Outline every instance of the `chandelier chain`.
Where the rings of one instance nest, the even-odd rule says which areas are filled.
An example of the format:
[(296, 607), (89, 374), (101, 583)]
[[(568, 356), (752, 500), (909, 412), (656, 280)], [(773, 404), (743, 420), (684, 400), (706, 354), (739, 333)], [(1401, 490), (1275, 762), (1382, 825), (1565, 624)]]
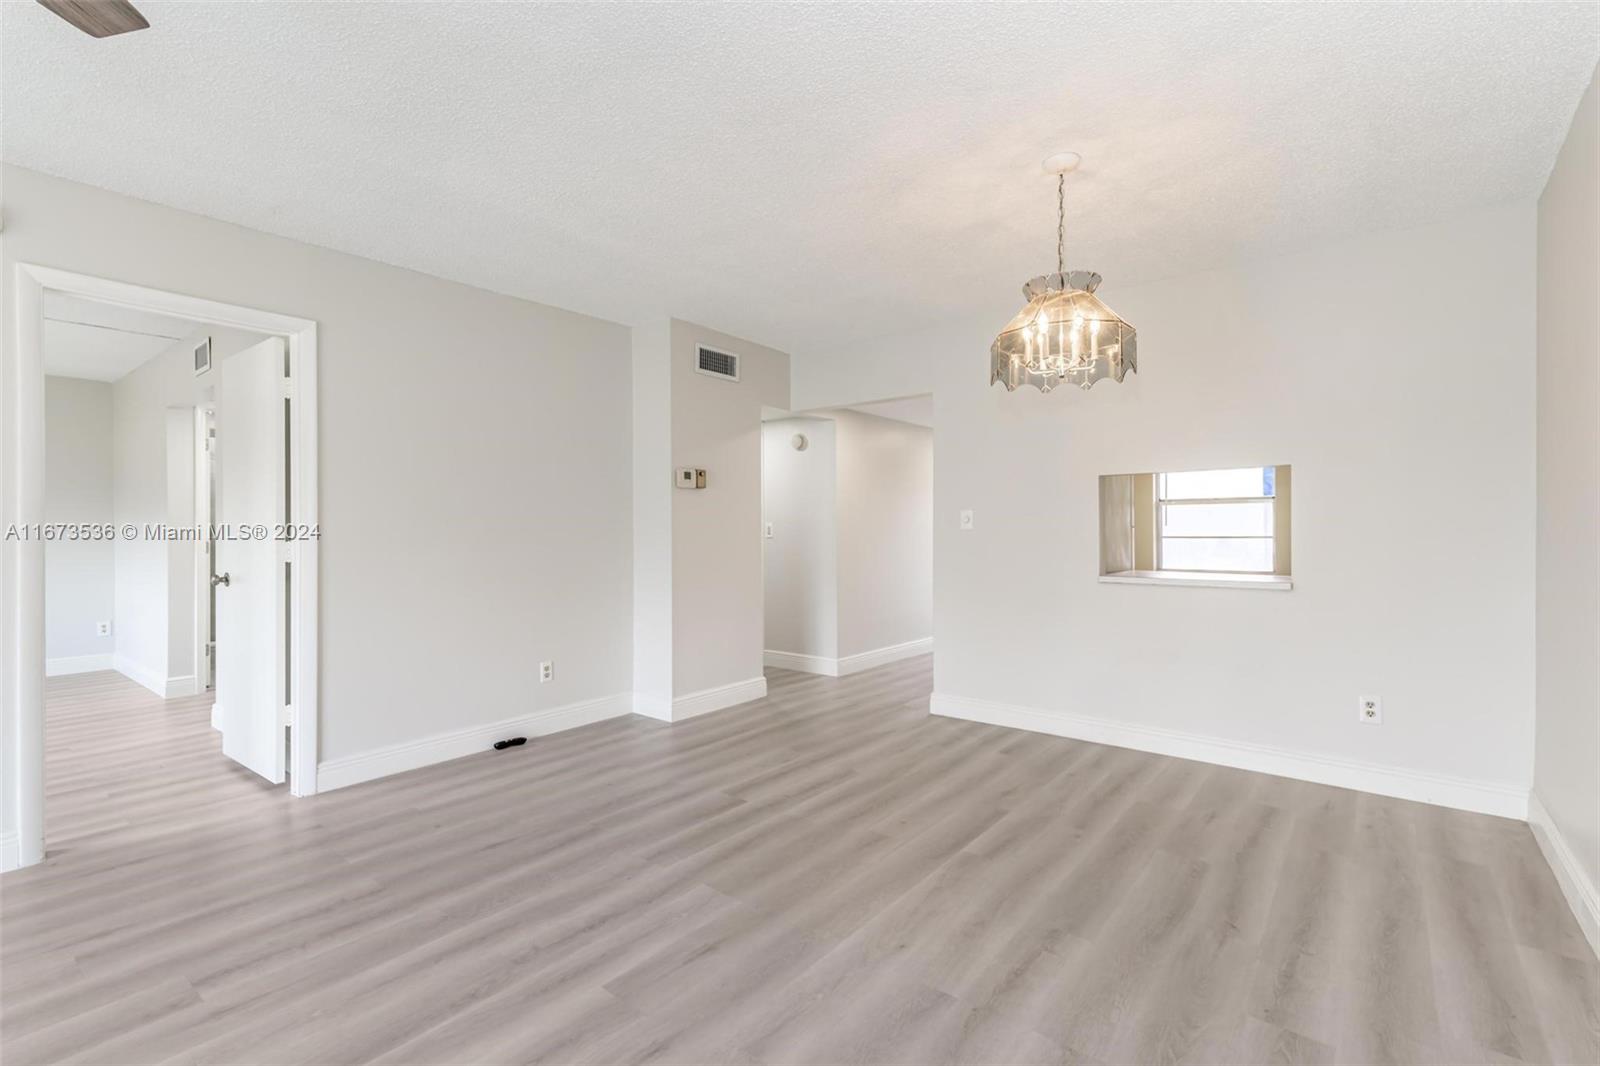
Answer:
[(1064, 196), (1065, 174), (1059, 174), (1058, 179), (1058, 238), (1057, 247), (1058, 273), (1064, 275)]

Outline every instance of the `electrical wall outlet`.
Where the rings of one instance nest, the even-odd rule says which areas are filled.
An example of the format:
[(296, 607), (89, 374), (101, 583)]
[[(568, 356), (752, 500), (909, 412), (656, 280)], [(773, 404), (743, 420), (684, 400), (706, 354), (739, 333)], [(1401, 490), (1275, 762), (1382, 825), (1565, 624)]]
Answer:
[(549, 661), (542, 661), (539, 665), (539, 677), (541, 683), (550, 682), (553, 678), (553, 662)]
[(974, 512), (970, 509), (964, 509), (959, 512), (959, 529), (964, 530), (974, 530)]
[(1380, 698), (1375, 696), (1360, 696), (1358, 702), (1358, 715), (1361, 722), (1368, 724), (1381, 724), (1383, 719), (1382, 702)]
[(111, 621), (100, 621), (96, 623), (96, 635), (103, 637), (111, 635)]

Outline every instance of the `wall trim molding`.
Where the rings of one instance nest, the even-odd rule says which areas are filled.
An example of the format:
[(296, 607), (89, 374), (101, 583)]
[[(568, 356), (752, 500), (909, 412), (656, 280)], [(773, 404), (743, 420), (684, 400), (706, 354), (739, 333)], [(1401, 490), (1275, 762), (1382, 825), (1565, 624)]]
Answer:
[(319, 763), (317, 784), (319, 792), (340, 788), (490, 750), (495, 741), (517, 735), (535, 737), (553, 733), (632, 713), (631, 693), (621, 693), (534, 712), (529, 714), (425, 737)]
[(18, 843), (18, 835), (14, 832), (0, 833), (0, 872), (9, 871), (19, 868), (21, 864)]
[(1529, 787), (1512, 783), (1468, 779), (1334, 758), (1326, 756), (1081, 715), (1005, 704), (936, 692), (929, 699), (932, 714), (1066, 737), (1476, 812), (1523, 820), (1529, 816)]
[(70, 675), (114, 669), (114, 653), (95, 654), (63, 657), (47, 659), (45, 665), (45, 676), (49, 677)]
[(933, 652), (933, 639), (929, 637), (871, 650), (839, 658), (831, 658), (770, 649), (763, 651), (763, 665), (825, 676), (845, 676), (897, 661)]
[(672, 699), (670, 721), (676, 722), (763, 698), (767, 695), (767, 681), (763, 675), (752, 678), (702, 690)]
[(634, 714), (666, 722), (672, 721), (671, 699), (654, 693), (636, 692), (632, 694), (632, 709)]
[(1528, 821), (1541, 852), (1550, 866), (1566, 900), (1591, 947), (1600, 955), (1600, 893), (1578, 861), (1569, 844), (1535, 790), (1529, 796)]
[(163, 672), (153, 670), (124, 654), (119, 652), (114, 654), (112, 668), (125, 677), (139, 684), (160, 697), (165, 698), (166, 679)]
[(198, 681), (195, 675), (164, 677), (160, 671), (153, 670), (125, 655), (117, 653), (112, 656), (110, 668), (144, 687), (159, 697), (166, 699), (199, 694)]
[(932, 636), (842, 657), (838, 661), (838, 671), (840, 676), (844, 676), (905, 659), (933, 652), (933, 640)]
[(163, 694), (167, 698), (186, 696), (193, 696), (198, 694), (198, 682), (196, 676), (191, 674), (166, 678)]
[(771, 667), (825, 676), (839, 676), (839, 659), (768, 649), (763, 651), (763, 665)]

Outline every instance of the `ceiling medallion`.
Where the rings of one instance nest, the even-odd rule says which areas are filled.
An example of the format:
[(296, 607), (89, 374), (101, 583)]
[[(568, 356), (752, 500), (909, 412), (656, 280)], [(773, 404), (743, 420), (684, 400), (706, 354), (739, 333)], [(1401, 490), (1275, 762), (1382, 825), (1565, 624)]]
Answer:
[(1066, 174), (1076, 169), (1082, 160), (1076, 152), (1065, 152), (1044, 160), (1043, 169), (1058, 176), (1058, 217), (1057, 272), (1033, 278), (1022, 288), (1027, 304), (1006, 326), (991, 345), (991, 384), (1001, 382), (1009, 392), (1026, 383), (1047, 392), (1061, 383), (1072, 383), (1086, 390), (1102, 378), (1111, 377), (1121, 383), (1128, 370), (1136, 370), (1136, 330), (1094, 295), (1102, 279), (1098, 273), (1064, 270), (1064, 194)]

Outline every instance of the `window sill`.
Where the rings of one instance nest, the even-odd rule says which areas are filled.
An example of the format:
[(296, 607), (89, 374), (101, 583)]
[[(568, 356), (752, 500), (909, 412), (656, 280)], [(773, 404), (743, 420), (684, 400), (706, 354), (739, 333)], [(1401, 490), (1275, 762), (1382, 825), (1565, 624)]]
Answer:
[(1203, 587), (1218, 588), (1243, 588), (1273, 591), (1290, 591), (1293, 587), (1292, 577), (1285, 575), (1251, 574), (1190, 573), (1136, 570), (1104, 574), (1099, 577), (1100, 583)]

